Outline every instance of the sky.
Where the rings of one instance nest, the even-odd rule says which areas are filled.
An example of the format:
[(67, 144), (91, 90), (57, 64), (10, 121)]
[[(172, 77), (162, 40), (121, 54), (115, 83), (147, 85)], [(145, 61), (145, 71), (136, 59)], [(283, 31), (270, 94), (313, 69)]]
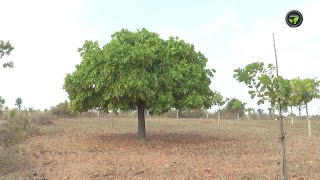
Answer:
[[(6, 99), (6, 106), (15, 107), (15, 98), (22, 97), (22, 106), (37, 109), (49, 108), (68, 99), (68, 95), (63, 89), (64, 77), (75, 70), (75, 65), (82, 61), (77, 49), (82, 46), (85, 40), (97, 40), (102, 46), (109, 42), (112, 34), (124, 28), (134, 31), (143, 28), (157, 33), (166, 40), (169, 36), (177, 36), (189, 43), (193, 44), (197, 51), (201, 51), (208, 59), (207, 68), (213, 68), (217, 71), (210, 87), (218, 91), (225, 97), (231, 98), (235, 97), (247, 103), (247, 107), (259, 108), (256, 99), (251, 99), (246, 86), (236, 81), (233, 77), (233, 70), (253, 62), (275, 63), (272, 34), (275, 33), (276, 44), (280, 75), (288, 79), (297, 77), (306, 78), (319, 78), (320, 56), (320, 25), (317, 18), (320, 17), (320, 1), (316, 0), (267, 0), (263, 1), (247, 0), (240, 1), (232, 0), (219, 1), (215, 0), (164, 0), (160, 1), (142, 0), (131, 1), (127, 0), (32, 0), (27, 1), (19, 0), (0, 0), (1, 7), (0, 12), (1, 19), (0, 34), (0, 40), (9, 40), (15, 48), (10, 56), (0, 59), (0, 63), (12, 60), (16, 66), (12, 69), (6, 69), (0, 68), (0, 95)], [(285, 22), (285, 15), (292, 9), (299, 10), (303, 15), (303, 24), (297, 28), (289, 28)], [(319, 114), (320, 100), (313, 100), (309, 106), (309, 114)], [(259, 107), (267, 110), (267, 104)], [(212, 110), (218, 109), (214, 106)]]

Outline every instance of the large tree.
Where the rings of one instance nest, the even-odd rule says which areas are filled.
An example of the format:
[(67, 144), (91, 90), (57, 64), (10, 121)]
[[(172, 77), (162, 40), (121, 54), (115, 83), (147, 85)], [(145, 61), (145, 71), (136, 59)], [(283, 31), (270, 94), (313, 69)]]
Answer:
[(138, 137), (141, 141), (146, 139), (144, 110), (147, 109), (154, 114), (161, 114), (173, 108), (179, 109), (184, 108), (194, 109), (199, 108), (209, 108), (212, 104), (213, 93), (209, 86), (215, 70), (206, 68), (207, 59), (202, 53), (195, 50), (193, 45), (189, 44), (178, 38), (171, 37), (167, 40), (161, 39), (158, 34), (143, 29), (132, 32), (126, 29), (122, 29), (111, 36), (111, 41), (100, 48), (98, 42), (86, 41), (81, 49), (79, 49), (82, 59), (81, 64), (76, 66), (76, 70), (71, 74), (67, 74), (65, 81), (64, 88), (69, 95), (71, 110), (81, 112), (97, 107), (103, 108), (107, 111), (112, 110), (123, 110), (138, 109)]
[[(4, 41), (0, 40), (0, 59), (2, 59), (4, 55), (8, 55), (9, 56), (11, 52), (14, 48), (10, 43), (9, 41)], [(12, 61), (8, 61), (10, 62), (3, 63), (3, 67), (5, 68), (9, 67), (7, 68), (11, 68), (13, 67), (13, 63)]]

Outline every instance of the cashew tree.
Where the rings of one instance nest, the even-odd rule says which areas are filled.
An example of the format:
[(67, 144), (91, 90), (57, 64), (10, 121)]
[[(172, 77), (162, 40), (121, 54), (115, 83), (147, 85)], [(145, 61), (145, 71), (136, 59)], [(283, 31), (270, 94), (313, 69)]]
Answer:
[(254, 112), (255, 114), (255, 109), (251, 107), (246, 108), (245, 110), (248, 114), (248, 118), (249, 120), (251, 116)]
[[(306, 110), (307, 121), (308, 133), (308, 137), (310, 138), (312, 134), (311, 133), (311, 123), (308, 110), (308, 103), (310, 103), (313, 99), (318, 98), (319, 98), (320, 91), (319, 90), (320, 82), (315, 79), (308, 78), (304, 79), (296, 78), (292, 80), (293, 93), (292, 100), (293, 105), (298, 106), (299, 111), (301, 111), (301, 105), (304, 105)], [(301, 112), (299, 112), (299, 115), (301, 115)]]
[(304, 87), (303, 82), (300, 78), (293, 78), (295, 79), (291, 79), (290, 81), (292, 89), (292, 92), (290, 97), (289, 100), (290, 114), (292, 126), (294, 121), (293, 116), (293, 107), (297, 107), (299, 111), (299, 116), (301, 116), (301, 107), (303, 103), (301, 92), (301, 91)]
[[(279, 117), (280, 115), (279, 127), (280, 151), (280, 171), (281, 179), (286, 179), (286, 172), (285, 149), (285, 135), (283, 127), (283, 122), (281, 106), (287, 107), (289, 103), (290, 96), (292, 91), (292, 88), (289, 80), (285, 79), (278, 74), (278, 69), (273, 64), (269, 64), (266, 66), (261, 62), (256, 62), (248, 65), (244, 68), (239, 68), (234, 70), (234, 78), (240, 82), (244, 83), (250, 88), (249, 93), (252, 99), (258, 96), (258, 105), (263, 104), (266, 100), (270, 103), (273, 116), (274, 120), (274, 110), (276, 103), (279, 107)], [(276, 58), (276, 64), (277, 62), (277, 56)]]
[(236, 115), (237, 119), (238, 122), (241, 115), (242, 117), (245, 113), (244, 112), (246, 103), (245, 103), (240, 100), (236, 98), (232, 98), (231, 100), (230, 98), (230, 102), (229, 100), (226, 106), (227, 111), (231, 113), (232, 114)]
[(81, 112), (97, 107), (102, 108), (107, 111), (111, 110), (115, 111), (119, 110), (138, 110), (138, 140), (146, 140), (145, 119), (144, 109), (149, 110), (150, 114), (161, 114), (173, 108), (180, 109), (184, 108), (191, 109), (210, 108), (212, 104), (213, 92), (209, 86), (215, 70), (213, 69), (206, 69), (207, 58), (201, 52), (197, 52), (192, 44), (189, 44), (177, 37), (171, 37), (167, 40), (164, 40), (156, 33), (143, 29), (133, 32), (126, 29), (122, 29), (111, 36), (111, 40), (101, 48), (97, 42), (86, 41), (83, 46), (79, 51), (82, 58), (82, 62), (76, 66), (76, 70), (72, 73), (67, 74), (65, 78), (64, 88), (70, 97), (70, 110)]
[(272, 112), (273, 119), (275, 119), (274, 114), (275, 107), (278, 97), (281, 96), (282, 98), (282, 103), (287, 104), (292, 90), (291, 88), (290, 81), (285, 79), (280, 76), (276, 78), (275, 71), (275, 66), (272, 64), (268, 64), (266, 65), (262, 62), (257, 62), (249, 64), (244, 68), (239, 68), (234, 70), (234, 78), (238, 81), (247, 85), (249, 89), (248, 93), (249, 93), (252, 99), (258, 98), (257, 104), (260, 105), (265, 103), (266, 101), (270, 103)]
[(215, 91), (214, 90), (213, 101), (213, 105), (217, 105), (218, 107), (218, 126), (220, 125), (221, 111), (221, 106), (222, 106), (228, 101), (230, 100), (227, 97), (226, 99), (219, 93), (221, 92)]

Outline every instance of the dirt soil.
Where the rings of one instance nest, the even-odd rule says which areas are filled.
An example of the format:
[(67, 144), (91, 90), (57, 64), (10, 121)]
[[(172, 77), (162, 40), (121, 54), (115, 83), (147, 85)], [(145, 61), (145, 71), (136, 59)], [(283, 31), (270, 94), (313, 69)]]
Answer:
[[(278, 142), (271, 136), (260, 133), (246, 133), (225, 131), (221, 129), (211, 133), (179, 132), (160, 130), (147, 133), (149, 139), (144, 142), (139, 142), (135, 132), (120, 132), (116, 133), (101, 129), (89, 129), (78, 128), (71, 130), (66, 130), (56, 133), (50, 133), (30, 138), (26, 142), (15, 145), (5, 150), (12, 153), (21, 163), (13, 170), (7, 170), (0, 179), (117, 179), (279, 179), (278, 174), (279, 169)], [(320, 179), (318, 144), (309, 144), (310, 147), (294, 146), (294, 144), (304, 143), (306, 139), (292, 139), (287, 142), (289, 179)], [(211, 122), (199, 124), (203, 126), (212, 126)], [(312, 155), (305, 156), (307, 152)]]

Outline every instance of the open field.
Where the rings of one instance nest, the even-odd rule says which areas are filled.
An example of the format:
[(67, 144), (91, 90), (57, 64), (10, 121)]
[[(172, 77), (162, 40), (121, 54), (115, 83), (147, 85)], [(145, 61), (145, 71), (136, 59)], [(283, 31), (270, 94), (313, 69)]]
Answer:
[[(144, 142), (139, 142), (136, 135), (137, 127), (137, 118), (95, 119), (61, 119), (50, 125), (41, 127), (42, 135), (30, 138), (26, 141), (3, 150), (0, 156), (0, 179), (131, 179), (278, 179), (279, 170), (278, 159), (279, 146), (278, 141), (278, 125), (276, 121), (260, 120), (222, 120), (218, 128), (216, 120), (204, 120), (152, 118), (147, 117), (146, 124), (148, 141)], [(307, 134), (306, 121), (296, 120), (292, 127), (290, 120), (285, 121), (288, 175), (289, 179), (320, 179), (320, 121), (312, 121), (313, 129), (313, 137), (308, 141)]]

